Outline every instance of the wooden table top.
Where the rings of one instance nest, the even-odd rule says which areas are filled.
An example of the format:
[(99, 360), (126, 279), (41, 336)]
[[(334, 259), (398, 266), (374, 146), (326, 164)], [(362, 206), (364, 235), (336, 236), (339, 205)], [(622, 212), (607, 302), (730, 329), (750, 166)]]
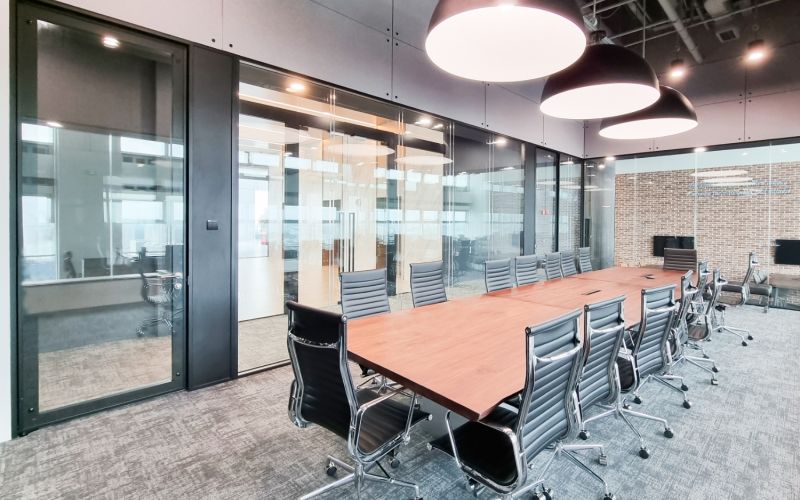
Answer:
[(792, 290), (800, 290), (800, 276), (784, 274), (774, 273), (769, 274), (769, 283), (776, 288), (780, 288)]
[[(681, 272), (631, 268), (614, 268), (471, 297), (456, 299), (443, 303), (348, 321), (348, 350), (351, 358), (455, 412), (473, 420), (483, 418), (499, 403), (523, 389), (525, 377), (525, 328), (545, 322), (592, 303), (626, 294), (625, 316), (629, 325), (637, 322), (640, 315), (640, 294), (643, 287), (650, 288), (668, 284), (679, 284)], [(653, 280), (642, 277), (657, 271)], [(615, 274), (621, 282), (611, 281)], [(599, 279), (592, 278), (596, 272)]]

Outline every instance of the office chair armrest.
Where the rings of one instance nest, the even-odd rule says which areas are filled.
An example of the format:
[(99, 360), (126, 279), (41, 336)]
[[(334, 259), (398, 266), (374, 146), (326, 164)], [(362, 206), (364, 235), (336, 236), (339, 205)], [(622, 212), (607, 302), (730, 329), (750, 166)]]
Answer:
[(358, 448), (360, 437), (360, 430), (364, 416), (368, 410), (381, 403), (393, 397), (400, 395), (410, 398), (409, 411), (403, 435), (404, 441), (408, 439), (413, 418), (417, 398), (416, 393), (407, 394), (402, 386), (401, 388), (393, 389), (379, 397), (366, 402), (358, 407), (355, 417), (355, 425), (354, 429), (355, 435), (355, 447)]
[(612, 327), (601, 329), (593, 329), (592, 332), (594, 334), (610, 334), (625, 329), (625, 325), (626, 324), (622, 323), (618, 325), (613, 327)]
[(655, 309), (648, 309), (648, 312), (654, 313), (656, 314), (669, 312), (673, 312), (677, 310), (679, 306), (680, 305), (676, 303), (675, 305), (662, 307)]

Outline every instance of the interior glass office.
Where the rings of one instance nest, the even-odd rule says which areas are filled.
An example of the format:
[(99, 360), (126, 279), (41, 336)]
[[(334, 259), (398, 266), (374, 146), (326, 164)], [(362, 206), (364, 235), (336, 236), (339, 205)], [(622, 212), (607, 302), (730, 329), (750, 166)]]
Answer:
[[(245, 372), (286, 362), (284, 301), (293, 300), (316, 307), (339, 311), (339, 273), (386, 267), (392, 309), (410, 308), (409, 263), (444, 260), (450, 297), (484, 292), (483, 263), (488, 259), (512, 257), (523, 253), (525, 157), (530, 154), (550, 158), (534, 174), (543, 187), (544, 212), (536, 217), (537, 252), (554, 251), (557, 237), (557, 187), (559, 154), (495, 134), (243, 62), (240, 66), (239, 117), (237, 278), (239, 372)], [(564, 156), (565, 200), (564, 246), (579, 246), (581, 160)]]
[(27, 429), (103, 407), (182, 387), (184, 346), (182, 278), (185, 228), (184, 205), (184, 95), (185, 53), (181, 47), (28, 6), (21, 6), (18, 33), (18, 186), (18, 268), (19, 366), (22, 427)]
[[(696, 248), (700, 259), (708, 260), (712, 267), (720, 266), (726, 278), (733, 282), (744, 278), (749, 252), (754, 251), (759, 259), (761, 270), (767, 275), (800, 276), (800, 265), (787, 264), (775, 251), (781, 240), (800, 240), (800, 226), (797, 222), (800, 211), (800, 141), (790, 139), (728, 146), (701, 148), (664, 154), (647, 154), (587, 161), (585, 171), (588, 180), (585, 195), (585, 227), (595, 260), (605, 265), (612, 263), (625, 266), (656, 265), (662, 261), (658, 254), (663, 246), (683, 246)], [(779, 290), (774, 304), (781, 306), (800, 304), (797, 291)]]

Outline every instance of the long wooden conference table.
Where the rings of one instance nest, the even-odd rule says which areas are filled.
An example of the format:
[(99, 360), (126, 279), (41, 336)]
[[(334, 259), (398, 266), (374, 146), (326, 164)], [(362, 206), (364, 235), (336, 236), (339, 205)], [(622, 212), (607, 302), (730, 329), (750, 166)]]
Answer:
[(637, 323), (641, 315), (641, 289), (675, 284), (677, 294), (683, 272), (649, 268), (624, 268), (616, 267), (573, 276), (391, 313), (348, 321), (348, 351), (351, 359), (369, 367), (425, 397), (471, 420), (483, 418), (502, 401), (523, 390), (526, 370), (525, 328), (551, 320), (585, 305), (625, 295), (624, 312), (627, 324)]

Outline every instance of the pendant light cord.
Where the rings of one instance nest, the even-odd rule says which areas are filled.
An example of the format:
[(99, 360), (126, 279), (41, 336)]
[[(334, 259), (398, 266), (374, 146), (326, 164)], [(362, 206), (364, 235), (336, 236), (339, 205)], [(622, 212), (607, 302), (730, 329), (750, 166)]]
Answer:
[(642, 5), (642, 16), (643, 20), (642, 39), (642, 58), (646, 60), (646, 44), (647, 36), (646, 38), (647, 21), (646, 8), (647, 4), (647, 0), (643, 0)]

